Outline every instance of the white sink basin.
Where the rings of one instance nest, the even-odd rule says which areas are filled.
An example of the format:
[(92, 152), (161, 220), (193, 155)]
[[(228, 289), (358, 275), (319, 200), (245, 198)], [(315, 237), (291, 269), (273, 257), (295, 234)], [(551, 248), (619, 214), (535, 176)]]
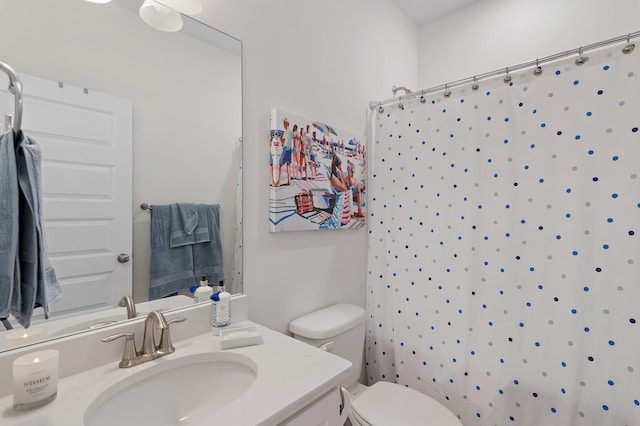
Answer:
[(257, 374), (257, 365), (248, 357), (236, 353), (214, 352), (192, 355), (173, 359), (159, 358), (146, 368), (144, 364), (130, 369), (131, 375), (108, 388), (92, 401), (85, 412), (84, 419), (84, 426), (143, 425), (187, 425), (196, 424), (242, 395), (255, 381)]

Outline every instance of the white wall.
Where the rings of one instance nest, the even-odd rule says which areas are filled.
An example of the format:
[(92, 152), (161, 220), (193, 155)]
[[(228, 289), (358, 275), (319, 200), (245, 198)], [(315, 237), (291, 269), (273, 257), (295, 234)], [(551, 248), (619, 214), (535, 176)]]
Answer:
[(300, 115), (325, 121), (345, 130), (365, 134), (368, 101), (390, 98), (392, 85), (416, 86), (417, 78), (417, 29), (389, 0), (268, 0), (211, 0), (205, 2), (205, 10), (198, 18), (243, 41), (243, 57), (244, 255), (244, 291), (249, 295), (251, 319), (282, 332), (287, 331), (288, 322), (297, 316), (339, 301), (346, 301), (363, 306), (365, 294), (366, 230), (312, 231), (273, 234), (269, 232), (269, 194), (268, 137), (270, 108), (275, 107)]
[(461, 10), (421, 26), (419, 30), (419, 68), (418, 89), (425, 89), (551, 55), (640, 30), (640, 2), (635, 0), (481, 0)]

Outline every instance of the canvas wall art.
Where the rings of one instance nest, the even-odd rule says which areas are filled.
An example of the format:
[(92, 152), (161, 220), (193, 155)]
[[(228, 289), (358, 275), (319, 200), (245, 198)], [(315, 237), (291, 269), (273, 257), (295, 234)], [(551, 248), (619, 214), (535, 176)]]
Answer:
[(366, 145), (363, 137), (337, 128), (324, 122), (302, 117), (277, 109), (271, 109), (271, 128), (269, 137), (270, 149), (270, 232), (314, 230), (351, 229), (364, 227), (366, 214)]

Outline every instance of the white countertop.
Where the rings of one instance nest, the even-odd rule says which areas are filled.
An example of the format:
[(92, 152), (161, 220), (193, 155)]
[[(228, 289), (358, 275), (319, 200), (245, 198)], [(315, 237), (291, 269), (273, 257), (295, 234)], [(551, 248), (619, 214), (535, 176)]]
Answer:
[[(276, 425), (339, 384), (349, 373), (350, 362), (262, 326), (258, 326), (264, 340), (264, 344), (224, 350), (245, 355), (257, 364), (257, 377), (249, 389), (237, 399), (224, 408), (211, 413), (215, 424), (239, 426), (246, 425)], [(57, 398), (46, 406), (23, 412), (14, 410), (12, 394), (0, 399), (0, 424), (7, 426), (83, 426), (83, 417), (86, 409), (93, 400), (105, 390), (122, 379), (166, 360), (202, 353), (221, 351), (219, 338), (210, 332), (174, 343), (176, 351), (169, 355), (129, 369), (122, 369), (114, 362), (59, 379)], [(215, 399), (215, 395), (203, 395), (204, 398)], [(203, 380), (216, 380), (212, 378), (203, 377)]]

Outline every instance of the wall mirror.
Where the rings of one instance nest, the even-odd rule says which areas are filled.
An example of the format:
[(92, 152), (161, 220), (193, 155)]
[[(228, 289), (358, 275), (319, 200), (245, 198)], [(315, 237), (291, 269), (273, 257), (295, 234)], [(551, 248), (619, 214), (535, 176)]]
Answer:
[[(51, 260), (63, 289), (63, 297), (53, 307), (52, 316), (47, 320), (38, 317), (37, 309), (30, 330), (52, 323), (64, 323), (54, 335), (45, 333), (40, 339), (49, 339), (126, 319), (125, 307), (118, 307), (118, 301), (129, 294), (140, 307), (148, 305), (151, 211), (141, 209), (142, 204), (154, 205), (186, 202), (220, 205), (220, 227), (224, 264), (225, 286), (233, 293), (242, 292), (241, 162), (242, 154), (242, 43), (197, 20), (199, 15), (181, 15), (183, 26), (178, 32), (161, 32), (147, 25), (137, 13), (144, 0), (115, 0), (106, 4), (96, 4), (81, 0), (0, 0), (0, 61), (10, 65), (26, 81), (43, 84), (47, 91), (53, 86), (78, 98), (96, 96), (123, 102), (131, 120), (120, 124), (102, 110), (86, 105), (79, 126), (70, 126), (67, 115), (77, 107), (69, 101), (58, 101), (55, 114), (42, 114), (45, 96), (33, 92), (33, 87), (24, 87), (23, 130), (41, 145), (43, 153), (43, 185), (46, 232)], [(91, 162), (79, 163), (76, 158), (85, 157), (80, 141), (100, 147), (123, 130), (131, 134), (131, 145), (127, 154), (110, 154), (130, 163), (129, 187), (125, 190), (123, 205), (105, 207), (113, 194), (113, 167)], [(58, 216), (63, 204), (70, 201), (66, 209), (83, 203), (99, 213), (96, 219), (61, 220)], [(0, 114), (12, 113), (14, 97), (7, 91), (8, 79), (0, 75)], [(185, 296), (163, 299), (161, 308), (179, 308), (193, 301)], [(106, 210), (125, 210), (128, 223), (122, 226), (106, 217)], [(105, 267), (120, 268), (125, 278), (108, 278)], [(49, 142), (65, 133), (63, 148), (51, 148)], [(85, 190), (91, 180), (103, 183), (104, 191)], [(119, 313), (101, 322), (99, 313), (115, 310)], [(128, 241), (119, 245), (113, 242), (120, 233), (128, 235)], [(116, 258), (119, 253), (127, 254), (131, 261), (119, 264)], [(107, 135), (104, 140), (94, 132), (101, 127)], [(119, 285), (126, 278), (132, 282), (129, 287)], [(0, 325), (0, 339), (8, 333)], [(7, 344), (0, 344), (0, 351), (10, 349)], [(54, 132), (42, 130), (46, 123)]]

